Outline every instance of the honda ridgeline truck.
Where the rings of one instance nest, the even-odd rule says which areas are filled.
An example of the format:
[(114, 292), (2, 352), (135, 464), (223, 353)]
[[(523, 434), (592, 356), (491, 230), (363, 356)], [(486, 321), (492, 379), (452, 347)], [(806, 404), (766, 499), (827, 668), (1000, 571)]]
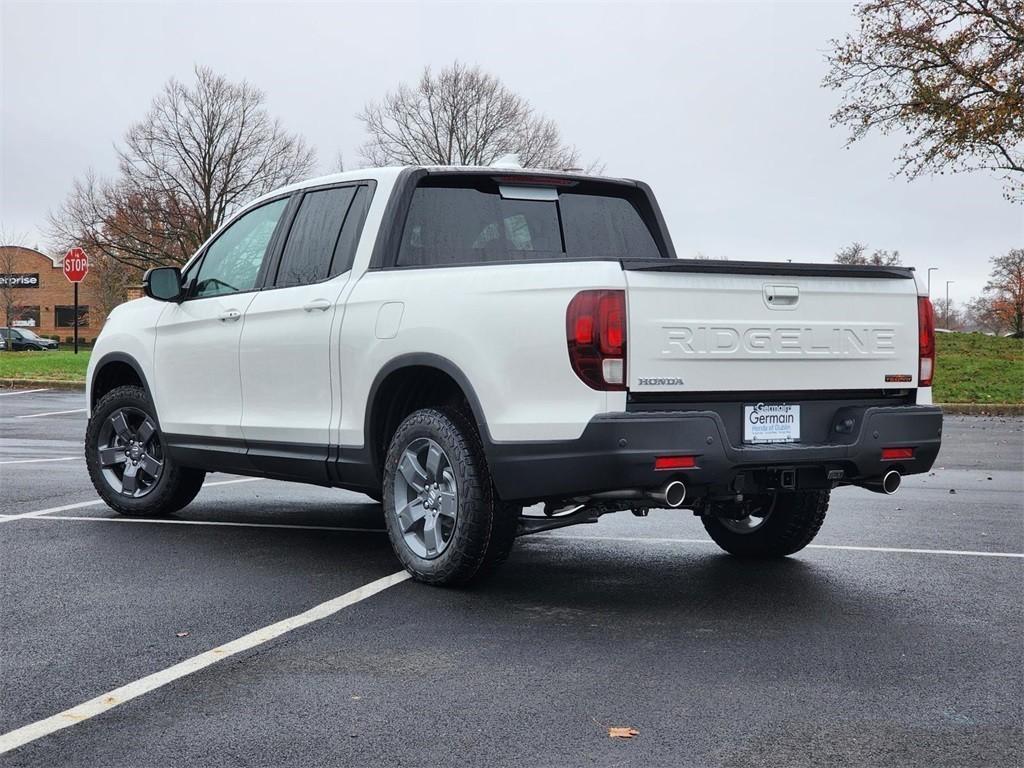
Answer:
[(939, 451), (943, 415), (930, 399), (935, 350), (932, 311), (910, 268), (679, 260), (650, 187), (635, 181), (506, 168), (409, 167), (359, 170), (305, 182), (268, 194), (237, 213), (182, 268), (152, 268), (144, 278), (145, 297), (121, 305), (109, 316), (89, 363), (86, 456), (92, 483), (111, 508), (127, 516), (169, 516), (194, 500), (208, 472), (226, 472), (345, 488), (380, 501), (397, 557), (416, 579), (435, 584), (464, 584), (502, 563), (519, 535), (595, 520), (605, 512), (692, 509), (721, 548), (742, 557), (784, 557), (808, 545), (823, 523), (831, 490), (845, 484), (892, 494), (904, 475), (927, 472)]

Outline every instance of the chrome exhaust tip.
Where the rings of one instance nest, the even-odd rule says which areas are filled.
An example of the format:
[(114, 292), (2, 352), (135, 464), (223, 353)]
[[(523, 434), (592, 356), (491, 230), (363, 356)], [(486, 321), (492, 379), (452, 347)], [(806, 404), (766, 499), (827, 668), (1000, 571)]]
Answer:
[(667, 508), (679, 508), (685, 502), (686, 494), (686, 488), (683, 482), (677, 480), (669, 482), (663, 489), (652, 494), (653, 497), (664, 504)]
[(884, 493), (888, 495), (894, 494), (900, 487), (902, 480), (901, 474), (895, 470), (889, 470), (883, 477), (881, 483), (881, 488)]
[(861, 487), (874, 492), (889, 495), (894, 495), (901, 486), (902, 478), (901, 473), (896, 470), (889, 470), (880, 478), (876, 477), (864, 482), (856, 483)]

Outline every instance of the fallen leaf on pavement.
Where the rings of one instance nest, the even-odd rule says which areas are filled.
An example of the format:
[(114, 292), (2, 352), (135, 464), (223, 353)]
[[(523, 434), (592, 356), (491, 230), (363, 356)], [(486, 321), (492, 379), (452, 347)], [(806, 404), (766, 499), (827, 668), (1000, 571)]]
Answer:
[(608, 734), (610, 738), (617, 739), (631, 739), (640, 734), (639, 731), (631, 727), (612, 727), (608, 727)]

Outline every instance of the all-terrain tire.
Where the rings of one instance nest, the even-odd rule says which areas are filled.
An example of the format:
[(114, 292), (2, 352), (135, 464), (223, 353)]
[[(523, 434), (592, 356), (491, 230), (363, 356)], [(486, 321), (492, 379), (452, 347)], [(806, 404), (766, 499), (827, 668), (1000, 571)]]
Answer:
[[(449, 408), (425, 408), (414, 412), (401, 423), (391, 440), (385, 459), (383, 489), (384, 495), (383, 506), (388, 534), (397, 557), (415, 580), (430, 584), (455, 586), (468, 584), (492, 571), (507, 559), (515, 540), (520, 508), (500, 502), (495, 493), (481, 442), (475, 426), (459, 411)], [(447, 456), (456, 485), (456, 520), (445, 550), (433, 557), (420, 556), (408, 545), (396, 509), (395, 482), (400, 460), (409, 446), (424, 438), (435, 441)]]
[[(201, 489), (206, 473), (202, 470), (180, 467), (167, 455), (159, 429), (155, 409), (143, 388), (131, 384), (115, 388), (102, 397), (96, 405), (87, 426), (85, 441), (85, 457), (90, 479), (97, 492), (110, 508), (123, 515), (131, 517), (166, 517), (188, 505)], [(157, 426), (155, 438), (160, 448), (163, 467), (158, 480), (145, 495), (137, 498), (125, 495), (110, 485), (104, 474), (99, 455), (100, 430), (113, 413), (125, 407), (146, 414)]]
[(816, 536), (826, 516), (830, 495), (829, 490), (811, 491), (781, 492), (777, 494), (773, 508), (761, 526), (748, 532), (738, 532), (732, 529), (718, 517), (702, 516), (702, 522), (709, 535), (723, 549), (731, 554), (742, 557), (761, 558), (784, 557), (805, 548)]

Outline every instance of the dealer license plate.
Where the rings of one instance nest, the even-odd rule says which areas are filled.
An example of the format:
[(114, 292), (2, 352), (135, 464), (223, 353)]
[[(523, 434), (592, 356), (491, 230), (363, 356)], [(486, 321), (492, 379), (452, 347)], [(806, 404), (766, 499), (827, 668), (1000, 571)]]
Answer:
[(800, 406), (791, 404), (767, 403), (743, 405), (744, 441), (750, 443), (796, 442), (800, 440)]

